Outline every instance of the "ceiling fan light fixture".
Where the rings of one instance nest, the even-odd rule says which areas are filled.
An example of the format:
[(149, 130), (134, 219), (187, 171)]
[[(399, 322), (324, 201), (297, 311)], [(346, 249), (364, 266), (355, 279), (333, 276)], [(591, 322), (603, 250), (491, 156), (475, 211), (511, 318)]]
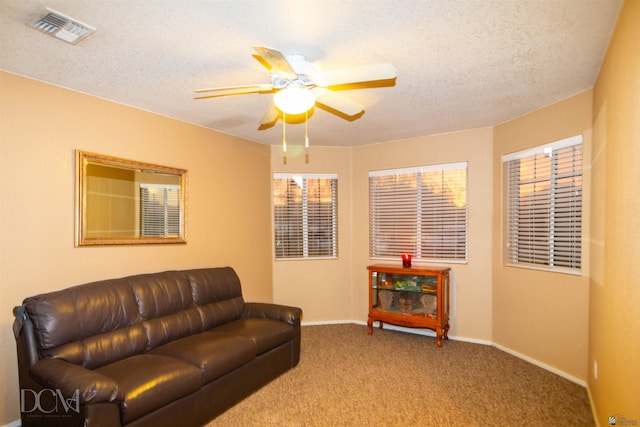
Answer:
[(284, 113), (293, 115), (305, 113), (313, 107), (315, 103), (315, 97), (306, 87), (290, 86), (281, 90), (274, 95), (274, 102), (277, 108)]

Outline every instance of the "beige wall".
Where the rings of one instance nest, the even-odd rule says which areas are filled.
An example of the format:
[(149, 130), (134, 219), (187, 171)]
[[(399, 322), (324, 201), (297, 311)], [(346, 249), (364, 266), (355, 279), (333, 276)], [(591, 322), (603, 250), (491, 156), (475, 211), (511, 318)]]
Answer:
[[(608, 416), (621, 415), (640, 424), (640, 180), (640, 56), (637, 51), (640, 38), (640, 0), (626, 0), (620, 13), (619, 20), (594, 89), (593, 118), (594, 122), (593, 177), (593, 207), (591, 252), (590, 313), (589, 389), (599, 426), (608, 425)], [(598, 374), (596, 379), (595, 370), (596, 361)]]
[(352, 301), (350, 276), (351, 268), (352, 189), (351, 176), (351, 148), (309, 147), (307, 163), (304, 151), (300, 144), (293, 142), (302, 138), (291, 138), (287, 152), (287, 160), (285, 165), (281, 147), (275, 146), (271, 148), (272, 162), (272, 172), (293, 173), (338, 173), (338, 258), (318, 260), (274, 260), (273, 271), (274, 300), (279, 303), (301, 307), (303, 311), (303, 321), (308, 323), (347, 320), (353, 319), (351, 312)]
[[(583, 244), (583, 275), (572, 275), (505, 266), (502, 261), (504, 240), (502, 234), (501, 159), (502, 155), (577, 135), (583, 135), (584, 158), (588, 159), (591, 139), (591, 91), (587, 91), (570, 98), (495, 127), (494, 152), (494, 202), (493, 303), (493, 337), (496, 344), (565, 373), (582, 383), (587, 382), (588, 323), (588, 245)], [(588, 201), (583, 204), (583, 241), (588, 243), (589, 193), (589, 165), (586, 159), (583, 192)]]
[[(353, 148), (353, 240), (352, 271), (353, 301), (352, 314), (354, 319), (363, 321), (367, 319), (368, 301), (368, 282), (366, 266), (375, 263), (389, 262), (400, 264), (400, 259), (387, 261), (369, 259), (369, 215), (368, 172), (375, 170), (468, 161), (469, 184), (468, 195), (469, 229), (468, 264), (447, 264), (453, 271), (451, 302), (450, 336), (457, 336), (482, 341), (492, 341), (491, 257), (492, 203), (493, 195), (492, 176), (493, 172), (492, 155), (492, 128), (473, 130), (369, 145)], [(433, 265), (446, 265), (440, 262)]]
[[(130, 274), (196, 267), (231, 265), (235, 267), (242, 281), (246, 300), (272, 301), (272, 275), (270, 221), (269, 147), (235, 138), (163, 117), (5, 73), (0, 73), (0, 233), (0, 344), (0, 425), (19, 419), (19, 400), (14, 339), (11, 331), (13, 306), (19, 305), (24, 297), (98, 279), (112, 278)], [(187, 244), (116, 247), (74, 247), (74, 149), (79, 149), (152, 163), (188, 169)]]

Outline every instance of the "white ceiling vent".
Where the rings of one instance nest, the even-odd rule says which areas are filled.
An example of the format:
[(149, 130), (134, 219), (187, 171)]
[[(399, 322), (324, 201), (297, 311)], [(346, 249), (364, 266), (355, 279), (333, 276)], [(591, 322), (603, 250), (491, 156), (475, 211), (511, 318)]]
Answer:
[(72, 44), (75, 44), (95, 31), (95, 28), (92, 27), (51, 9), (47, 8), (44, 16), (33, 19), (29, 25), (38, 30)]

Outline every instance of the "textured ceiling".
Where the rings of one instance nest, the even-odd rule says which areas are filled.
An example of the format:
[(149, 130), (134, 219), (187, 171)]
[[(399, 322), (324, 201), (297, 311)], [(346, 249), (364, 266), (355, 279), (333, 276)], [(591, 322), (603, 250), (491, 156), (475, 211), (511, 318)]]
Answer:
[[(316, 107), (309, 120), (309, 135), (312, 146), (352, 146), (495, 125), (568, 97), (593, 86), (620, 7), (620, 0), (227, 0), (0, 0), (0, 69), (266, 144), (279, 144), (283, 135), (281, 122), (266, 130), (258, 130), (258, 123), (270, 103), (272, 94), (249, 94), (194, 101), (194, 89), (231, 85), (269, 83), (269, 72), (253, 55), (252, 46), (263, 45), (281, 50), (285, 55), (301, 54), (324, 70), (377, 62), (391, 62), (398, 70), (394, 86), (340, 91), (365, 106), (365, 114), (352, 122)], [(96, 32), (75, 46), (31, 29), (26, 23), (43, 12), (46, 6), (96, 28)], [(302, 139), (304, 125), (286, 125), (290, 144)]]

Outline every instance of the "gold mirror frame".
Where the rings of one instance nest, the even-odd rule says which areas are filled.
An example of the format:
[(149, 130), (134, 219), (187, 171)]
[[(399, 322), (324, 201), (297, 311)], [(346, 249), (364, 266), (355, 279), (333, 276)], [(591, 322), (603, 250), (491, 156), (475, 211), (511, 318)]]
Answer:
[[(187, 170), (151, 164), (104, 155), (76, 150), (76, 177), (75, 246), (112, 245), (165, 244), (186, 243)], [(170, 228), (165, 224), (165, 235), (144, 236), (142, 221), (141, 188), (146, 188), (150, 185), (159, 188), (171, 188), (177, 196), (163, 203), (173, 214)]]

